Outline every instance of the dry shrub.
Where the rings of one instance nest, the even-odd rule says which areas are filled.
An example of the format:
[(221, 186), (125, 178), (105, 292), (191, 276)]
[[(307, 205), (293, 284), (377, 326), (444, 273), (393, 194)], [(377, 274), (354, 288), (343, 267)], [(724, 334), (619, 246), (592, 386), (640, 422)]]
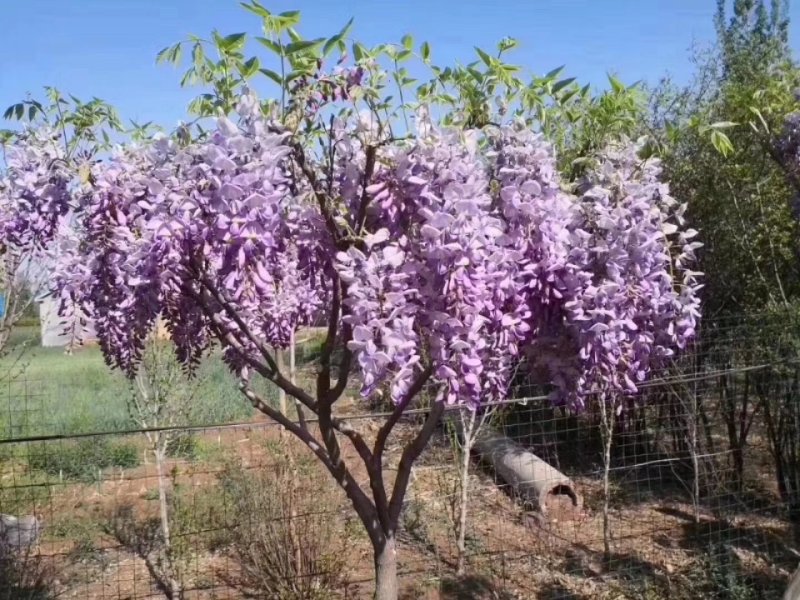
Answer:
[(325, 474), (314, 463), (287, 456), (285, 447), (282, 456), (275, 456), (276, 464), (256, 470), (246, 470), (237, 464), (227, 466), (220, 478), (231, 508), (231, 514), (236, 515), (231, 551), (239, 566), (239, 572), (232, 583), (242, 591), (255, 597), (279, 600), (321, 600), (337, 596), (346, 583), (350, 541), (345, 529), (345, 519), (335, 490)]
[(4, 555), (0, 555), (0, 600), (48, 600), (56, 598), (55, 583), (55, 574), (52, 566), (42, 557), (37, 553), (29, 550), (20, 553)]
[(160, 520), (155, 516), (137, 516), (135, 508), (128, 503), (114, 507), (103, 529), (122, 546), (143, 560), (156, 587), (168, 600), (180, 600), (183, 596), (180, 582), (182, 578), (179, 557), (174, 546), (165, 544), (162, 533)]

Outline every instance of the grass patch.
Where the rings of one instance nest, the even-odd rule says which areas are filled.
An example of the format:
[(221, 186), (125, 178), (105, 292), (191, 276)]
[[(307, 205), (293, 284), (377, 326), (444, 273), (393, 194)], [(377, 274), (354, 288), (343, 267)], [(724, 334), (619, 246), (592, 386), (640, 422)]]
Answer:
[(29, 467), (55, 476), (83, 481), (97, 481), (103, 470), (111, 467), (132, 468), (140, 465), (140, 449), (130, 442), (112, 442), (105, 438), (88, 438), (75, 443), (65, 443), (57, 447), (45, 443), (32, 449), (28, 458)]
[[(130, 383), (121, 373), (109, 369), (97, 347), (84, 347), (67, 356), (61, 348), (43, 348), (37, 345), (26, 349), (21, 358), (13, 352), (0, 360), (0, 374), (12, 366), (17, 374), (11, 381), (5, 381), (0, 389), (0, 439), (40, 435), (66, 435), (82, 433), (129, 430), (138, 428), (138, 424), (129, 414), (127, 400), (130, 396)], [(195, 373), (200, 382), (191, 419), (186, 425), (197, 426), (221, 424), (246, 420), (252, 416), (254, 410), (238, 390), (236, 381), (218, 356), (208, 356)], [(273, 386), (266, 384), (261, 391), (271, 400), (277, 399), (277, 393)], [(32, 335), (23, 331), (15, 333), (17, 341)]]
[(53, 487), (45, 473), (29, 473), (27, 474), (17, 474), (12, 478), (4, 481), (5, 485), (0, 486), (0, 513), (16, 515), (31, 514), (45, 510), (50, 507)]

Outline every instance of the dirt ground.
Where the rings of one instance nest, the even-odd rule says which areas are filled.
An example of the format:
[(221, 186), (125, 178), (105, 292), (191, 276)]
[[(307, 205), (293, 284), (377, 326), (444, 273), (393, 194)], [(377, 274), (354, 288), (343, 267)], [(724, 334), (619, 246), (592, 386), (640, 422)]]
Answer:
[[(444, 439), (437, 439), (415, 468), (403, 518), (399, 555), (404, 598), (446, 599), (537, 598), (696, 598), (700, 597), (775, 598), (795, 564), (789, 528), (767, 501), (760, 510), (739, 500), (715, 498), (716, 506), (693, 507), (685, 494), (648, 474), (625, 475), (635, 479), (635, 486), (623, 478), (615, 483), (610, 508), (610, 556), (604, 558), (601, 480), (592, 476), (572, 476), (585, 501), (581, 512), (552, 510), (546, 518), (529, 511), (486, 470), (475, 465), (469, 483), (468, 577), (454, 577), (456, 558), (452, 518), (457, 476), (453, 463), (453, 450)], [(102, 530), (114, 508), (129, 503), (138, 515), (157, 514), (157, 480), (153, 463), (131, 469), (107, 471), (100, 483), (54, 482), (32, 508), (47, 525), (38, 551), (55, 572), (60, 598), (95, 598), (123, 600), (164, 598), (153, 584), (143, 561)], [(172, 460), (168, 467), (177, 471), (176, 481), (192, 516), (191, 527), (183, 532), (192, 550), (184, 572), (188, 599), (245, 598), (230, 582), (238, 567), (223, 545), (212, 541), (227, 507), (214, 505), (218, 473), (232, 457), (251, 470), (268, 468), (277, 451), (289, 442), (288, 434), (258, 418), (249, 427), (212, 429), (198, 434), (204, 454), (195, 460)], [(371, 597), (371, 553), (365, 537), (354, 532), (348, 556), (348, 584), (340, 595), (350, 598)], [(389, 449), (388, 478), (409, 429), (403, 426)], [(23, 478), (25, 465), (14, 461), (5, 463), (4, 481)], [(721, 595), (726, 586), (757, 590), (749, 596)], [(357, 426), (369, 433), (378, 425), (364, 419)], [(766, 480), (760, 490), (776, 499)], [(363, 470), (355, 469), (356, 478), (364, 482)]]

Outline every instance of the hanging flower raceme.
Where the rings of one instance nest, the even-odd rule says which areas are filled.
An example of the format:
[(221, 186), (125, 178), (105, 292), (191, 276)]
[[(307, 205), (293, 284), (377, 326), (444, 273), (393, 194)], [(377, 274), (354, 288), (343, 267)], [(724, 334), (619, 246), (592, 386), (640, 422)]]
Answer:
[[(257, 351), (258, 343), (285, 347), (294, 328), (307, 323), (319, 309), (323, 295), (317, 291), (318, 272), (310, 265), (301, 265), (300, 247), (289, 238), (303, 226), (303, 213), (289, 205), (285, 159), (289, 152), (282, 135), (268, 132), (264, 122), (253, 118), (254, 103), (244, 104), (241, 127), (222, 117), (210, 138), (182, 147), (164, 137), (147, 146), (126, 148), (94, 171), (95, 186), (82, 199), (79, 211), (91, 278), (77, 289), (62, 280), (61, 291), (68, 290), (68, 298), (90, 307), (104, 352), (115, 365), (132, 372), (137, 366), (146, 336), (159, 314), (165, 318), (181, 358), (190, 363), (197, 360), (213, 336), (221, 337), (244, 326), (259, 337), (225, 350), (231, 363), (242, 367), (241, 355)], [(214, 317), (201, 307), (215, 306)]]
[(567, 290), (564, 319), (565, 331), (577, 344), (577, 365), (572, 368), (570, 379), (560, 378), (560, 393), (570, 402), (581, 406), (587, 394), (594, 393), (604, 396), (634, 394), (653, 369), (663, 366), (676, 350), (684, 348), (695, 335), (699, 312), (699, 274), (690, 268), (695, 259), (694, 251), (702, 245), (695, 241), (696, 231), (684, 228), (683, 212), (686, 208), (670, 196), (667, 185), (659, 181), (660, 167), (655, 159), (642, 160), (638, 156), (638, 144), (608, 149), (598, 167), (585, 181), (578, 201), (582, 219), (573, 232), (569, 263), (581, 266), (580, 286)]
[(12, 144), (5, 148), (6, 171), (0, 179), (0, 247), (31, 248), (41, 249), (55, 237), (60, 222), (69, 210), (71, 185), (73, 177), (65, 159), (65, 150), (58, 135), (50, 129), (27, 129)]

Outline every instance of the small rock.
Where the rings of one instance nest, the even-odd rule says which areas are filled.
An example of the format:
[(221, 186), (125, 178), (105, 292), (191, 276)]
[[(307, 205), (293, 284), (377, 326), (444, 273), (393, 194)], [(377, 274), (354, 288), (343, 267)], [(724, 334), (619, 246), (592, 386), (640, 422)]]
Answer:
[(0, 556), (7, 554), (26, 550), (33, 546), (38, 540), (42, 529), (42, 523), (37, 517), (30, 515), (18, 517), (12, 515), (0, 514)]

